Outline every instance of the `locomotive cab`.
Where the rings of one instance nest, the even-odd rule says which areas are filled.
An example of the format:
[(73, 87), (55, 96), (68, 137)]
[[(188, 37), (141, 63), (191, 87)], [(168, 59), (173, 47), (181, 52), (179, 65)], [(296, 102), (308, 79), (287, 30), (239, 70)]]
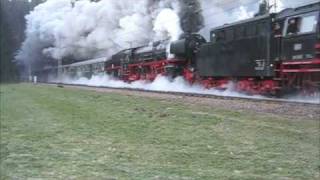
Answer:
[(280, 59), (283, 61), (292, 62), (307, 61), (311, 61), (317, 58), (317, 54), (316, 47), (319, 43), (320, 34), (319, 29), (319, 19), (320, 3), (310, 5), (294, 9), (289, 9), (279, 13), (276, 18), (276, 22), (282, 22), (283, 24), (281, 40), (278, 42), (281, 44), (281, 48)]
[(320, 12), (320, 2), (293, 9), (288, 9), (281, 12), (275, 18), (274, 26), (277, 24), (281, 24), (282, 32), (280, 36), (273, 34), (273, 56), (279, 67), (278, 66), (279, 77), (283, 82), (282, 86), (291, 89), (307, 91), (314, 91), (320, 90), (320, 32), (319, 28)]

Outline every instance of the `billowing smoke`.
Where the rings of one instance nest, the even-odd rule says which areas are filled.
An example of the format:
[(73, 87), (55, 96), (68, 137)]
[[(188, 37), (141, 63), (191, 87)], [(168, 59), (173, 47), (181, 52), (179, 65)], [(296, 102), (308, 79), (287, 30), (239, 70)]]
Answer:
[[(30, 14), (26, 16), (27, 23), (26, 38), (16, 58), (28, 63), (43, 61), (49, 59), (65, 59), (82, 60), (105, 56), (109, 56), (120, 50), (131, 47), (147, 44), (152, 41), (167, 39), (176, 40), (183, 32), (188, 33), (201, 31), (200, 33), (208, 38), (210, 28), (247, 18), (252, 17), (257, 10), (260, 0), (227, 0), (223, 1), (213, 0), (110, 0), (103, 0), (96, 2), (85, 0), (76, 1), (72, 0), (49, 0), (44, 3), (36, 7)], [(295, 1), (283, 0), (276, 0), (278, 9), (295, 6), (310, 2), (314, 2), (316, 0), (299, 0)]]
[[(193, 93), (198, 94), (204, 94), (221, 96), (230, 97), (239, 97), (255, 99), (271, 99), (261, 95), (249, 95), (238, 92), (235, 89), (234, 83), (230, 82), (227, 86), (225, 90), (211, 89), (207, 89), (199, 84), (191, 84), (185, 81), (183, 77), (177, 77), (172, 80), (160, 75), (152, 82), (142, 80), (129, 83), (116, 79), (108, 75), (95, 75), (89, 79), (85, 77), (75, 78), (71, 78), (67, 76), (63, 76), (62, 81), (59, 81), (53, 79), (52, 82), (61, 82), (68, 84), (83, 85), (102, 87), (121, 88), (128, 88), (146, 90), (152, 91), (173, 92)], [(305, 102), (309, 103), (320, 104), (320, 94), (318, 93), (313, 96), (293, 95), (283, 97), (284, 100), (295, 102)]]
[(181, 27), (185, 33), (195, 33), (202, 29), (204, 26), (204, 18), (202, 14), (201, 4), (200, 1), (196, 0), (179, 0), (180, 7), (179, 16), (181, 19)]
[(170, 36), (172, 42), (173, 41), (178, 40), (179, 37), (182, 32), (181, 28), (178, 25), (180, 24), (180, 20), (178, 16), (175, 12), (168, 8), (167, 8), (165, 9), (164, 9), (160, 12), (155, 20), (153, 29), (155, 33), (155, 37), (153, 39), (158, 41), (159, 40), (163, 40), (164, 37)]
[(84, 77), (74, 79), (69, 77), (64, 77), (62, 81), (63, 83), (81, 85), (95, 86), (102, 87), (125, 88), (141, 89), (146, 90), (156, 91), (177, 92), (205, 94), (224, 96), (240, 97), (255, 98), (264, 98), (258, 95), (252, 96), (246, 95), (235, 91), (232, 83), (229, 84), (226, 90), (223, 91), (214, 89), (207, 89), (202, 86), (198, 84), (194, 84), (192, 85), (183, 79), (183, 77), (178, 77), (170, 81), (167, 77), (162, 76), (158, 76), (153, 82), (145, 81), (142, 80), (131, 83), (127, 83), (113, 78), (107, 75), (96, 75), (89, 79)]
[(100, 56), (109, 56), (122, 49), (140, 45), (146, 44), (154, 40), (165, 39), (169, 39), (176, 40), (182, 32), (178, 15), (178, 2), (166, 0), (159, 1), (145, 0), (104, 0), (97, 2), (93, 2), (86, 0), (73, 2), (70, 0), (49, 0), (44, 3), (36, 7), (26, 18), (27, 22), (26, 39), (20, 51), (17, 56), (17, 59), (25, 61), (42, 61), (45, 57), (55, 59), (70, 58), (79, 60), (92, 58)]

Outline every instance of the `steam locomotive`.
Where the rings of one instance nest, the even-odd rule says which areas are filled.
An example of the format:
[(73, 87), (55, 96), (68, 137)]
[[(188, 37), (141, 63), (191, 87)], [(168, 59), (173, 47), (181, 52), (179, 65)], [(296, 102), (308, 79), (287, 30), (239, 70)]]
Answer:
[(173, 78), (182, 75), (189, 83), (199, 83), (208, 88), (225, 89), (229, 82), (234, 82), (236, 90), (251, 94), (276, 94), (291, 91), (302, 91), (308, 93), (319, 92), (320, 86), (320, 3), (312, 4), (292, 9), (286, 9), (278, 13), (269, 13), (238, 22), (217, 27), (211, 30), (209, 43), (200, 34), (192, 33), (186, 33), (178, 40), (170, 44), (170, 52), (173, 56), (168, 55), (166, 43), (160, 42), (147, 46), (126, 49), (114, 55), (109, 59), (104, 58), (100, 61), (62, 66), (64, 72), (71, 73), (77, 69), (81, 72), (86, 72), (88, 76), (98, 73), (106, 73), (122, 80), (129, 82), (140, 80), (146, 80), (153, 81), (159, 74)]

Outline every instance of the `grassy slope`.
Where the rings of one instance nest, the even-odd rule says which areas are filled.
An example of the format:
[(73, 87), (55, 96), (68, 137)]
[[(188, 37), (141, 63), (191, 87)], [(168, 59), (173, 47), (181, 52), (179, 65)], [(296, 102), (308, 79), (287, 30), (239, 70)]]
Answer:
[(288, 120), (275, 116), (261, 116), (195, 106), (186, 105), (152, 99), (124, 96), (79, 90), (61, 89), (54, 87), (37, 86), (21, 84), (19, 85), (5, 85), (1, 87), (1, 179), (23, 179), (27, 177), (61, 179), (207, 179), (315, 179), (319, 177), (319, 122), (311, 121)]

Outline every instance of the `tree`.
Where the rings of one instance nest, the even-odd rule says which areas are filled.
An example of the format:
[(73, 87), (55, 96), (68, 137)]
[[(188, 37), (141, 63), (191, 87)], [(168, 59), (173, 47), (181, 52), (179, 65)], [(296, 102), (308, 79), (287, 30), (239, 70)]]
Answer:
[(31, 1), (23, 0), (1, 0), (0, 13), (0, 24), (1, 28), (0, 33), (0, 82), (7, 82), (16, 81), (18, 78), (18, 68), (14, 61), (14, 57), (16, 53), (24, 39), (25, 23), (25, 15), (29, 13), (37, 4), (44, 2), (41, 0), (35, 0)]

